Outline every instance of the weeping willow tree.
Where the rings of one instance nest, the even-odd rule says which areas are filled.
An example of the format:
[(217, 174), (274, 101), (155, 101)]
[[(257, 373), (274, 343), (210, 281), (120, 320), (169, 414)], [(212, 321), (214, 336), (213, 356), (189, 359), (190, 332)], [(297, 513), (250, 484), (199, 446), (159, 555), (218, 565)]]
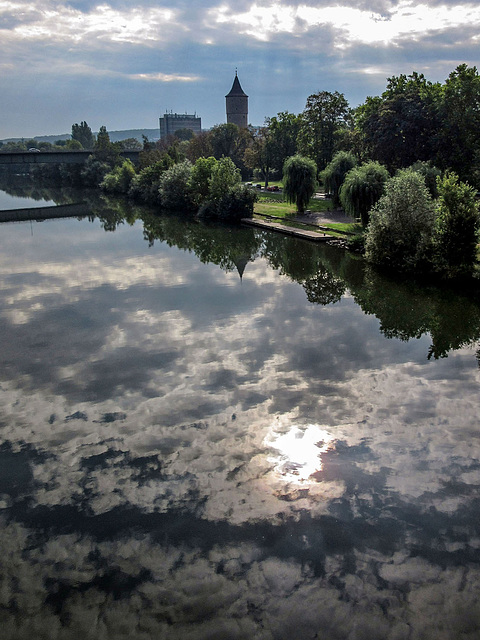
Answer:
[(325, 191), (332, 194), (333, 205), (337, 206), (340, 204), (339, 191), (344, 181), (346, 175), (350, 170), (356, 166), (357, 162), (356, 158), (352, 153), (345, 151), (338, 151), (335, 155), (330, 163), (325, 168), (321, 175), (325, 186)]
[(363, 226), (367, 226), (369, 219), (369, 212), (383, 194), (385, 182), (390, 178), (387, 168), (375, 161), (371, 161), (360, 166), (352, 168), (346, 175), (339, 194), (341, 204), (347, 213), (353, 217), (360, 217), (362, 222)]
[(317, 168), (314, 161), (303, 156), (296, 155), (287, 159), (284, 165), (283, 174), (283, 182), (284, 192), (287, 198), (290, 203), (295, 203), (298, 212), (303, 213), (315, 191), (317, 184), (316, 178)]

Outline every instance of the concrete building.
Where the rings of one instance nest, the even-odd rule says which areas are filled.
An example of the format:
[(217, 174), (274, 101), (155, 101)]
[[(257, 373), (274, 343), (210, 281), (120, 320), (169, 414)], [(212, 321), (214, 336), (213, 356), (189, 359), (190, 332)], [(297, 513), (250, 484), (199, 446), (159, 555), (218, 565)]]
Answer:
[(241, 86), (236, 72), (232, 87), (229, 93), (225, 96), (226, 100), (226, 107), (227, 123), (231, 123), (235, 124), (241, 128), (247, 128), (248, 124), (248, 97), (244, 92)]
[(160, 125), (160, 138), (163, 138), (181, 129), (188, 129), (199, 135), (201, 131), (201, 118), (196, 116), (196, 114), (191, 115), (189, 114), (165, 113), (164, 116), (159, 119)]

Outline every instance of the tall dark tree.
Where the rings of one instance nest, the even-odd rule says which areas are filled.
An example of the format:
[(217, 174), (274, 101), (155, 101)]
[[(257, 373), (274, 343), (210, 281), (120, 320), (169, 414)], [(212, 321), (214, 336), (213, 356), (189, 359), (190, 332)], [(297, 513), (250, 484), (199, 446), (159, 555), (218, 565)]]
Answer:
[(451, 169), (462, 179), (479, 188), (480, 182), (480, 77), (475, 66), (470, 68), (465, 63), (455, 69), (449, 76), (443, 88), (443, 96), (441, 112), (441, 129), (438, 150), (438, 162), (443, 169)]
[(218, 160), (224, 157), (229, 157), (241, 171), (242, 177), (246, 178), (249, 173), (244, 161), (245, 152), (252, 140), (252, 134), (250, 130), (241, 128), (232, 123), (227, 123), (214, 126), (210, 133), (210, 140), (212, 148), (212, 155)]
[(294, 156), (297, 152), (297, 140), (300, 129), (301, 121), (301, 116), (286, 111), (278, 113), (275, 117), (267, 118), (265, 124), (270, 134), (271, 165), (273, 169), (280, 172), (283, 170), (283, 166), (287, 158)]
[(263, 178), (266, 188), (268, 185), (273, 162), (273, 152), (274, 140), (271, 133), (267, 127), (261, 127), (252, 132), (252, 142), (245, 151), (244, 160), (246, 167), (252, 170), (259, 169)]
[(111, 142), (110, 138), (105, 126), (101, 126), (94, 147), (94, 155), (96, 160), (109, 165), (113, 168), (115, 165), (120, 164), (119, 145)]
[(95, 138), (90, 127), (89, 126), (86, 121), (82, 121), (80, 124), (76, 123), (72, 125), (72, 132), (71, 136), (73, 140), (80, 142), (83, 148), (88, 150), (93, 149), (95, 142)]
[(387, 166), (390, 171), (409, 166), (418, 160), (430, 160), (435, 154), (439, 124), (438, 112), (441, 99), (441, 88), (439, 84), (432, 84), (421, 74), (415, 73), (389, 78), (387, 88), (381, 97), (369, 98), (356, 112), (357, 125), (364, 134), (365, 143), (372, 158)]
[(335, 147), (336, 132), (346, 126), (350, 112), (349, 105), (343, 93), (323, 91), (309, 96), (304, 110), (301, 116), (301, 125), (298, 140), (300, 153), (314, 160), (319, 171), (323, 170), (332, 159)]

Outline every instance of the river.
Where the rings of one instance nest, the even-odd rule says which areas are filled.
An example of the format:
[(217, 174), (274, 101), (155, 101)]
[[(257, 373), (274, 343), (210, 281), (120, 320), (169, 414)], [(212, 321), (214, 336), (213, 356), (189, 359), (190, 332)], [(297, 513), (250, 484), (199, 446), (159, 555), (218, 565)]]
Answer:
[(156, 215), (132, 204), (90, 197), (91, 217), (0, 225), (0, 284), (0, 495), (1, 523), (0, 594), (2, 638), (172, 640), (472, 640), (480, 638), (480, 482), (479, 371), (480, 309), (476, 295), (398, 282), (380, 275), (343, 251), (248, 228), (233, 228)]

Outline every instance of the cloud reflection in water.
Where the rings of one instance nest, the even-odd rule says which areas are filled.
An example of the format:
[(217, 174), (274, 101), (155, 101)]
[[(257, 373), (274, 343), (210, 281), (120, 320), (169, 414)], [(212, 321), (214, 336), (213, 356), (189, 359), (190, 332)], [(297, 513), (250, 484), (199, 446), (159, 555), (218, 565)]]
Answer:
[[(352, 294), (331, 305), (320, 295), (311, 305), (301, 284), (323, 256), (340, 256), (264, 237), (266, 255), (249, 263), (241, 285), (235, 271), (222, 271), (210, 257), (221, 243), (198, 225), (188, 229), (191, 238), (210, 252), (203, 263), (193, 254), (158, 241), (147, 253), (138, 244), (138, 228), (120, 229), (112, 238), (75, 221), (44, 226), (23, 241), (20, 226), (2, 229), (1, 379), (0, 508), (2, 638), (170, 640), (285, 640), (318, 636), (328, 640), (441, 640), (478, 638), (480, 574), (478, 392), (480, 381), (474, 346), (466, 346), (442, 359), (426, 361), (429, 338), (406, 341), (419, 326), (416, 317), (390, 341), (380, 332), (376, 312), (392, 336), (391, 319), (413, 297), (405, 291), (400, 305), (390, 283), (350, 281), (370, 313), (365, 316)], [(184, 238), (187, 227), (171, 218), (160, 221), (174, 238)], [(451, 317), (439, 302), (423, 301), (445, 325)], [(466, 342), (476, 335), (478, 311), (472, 304)], [(259, 250), (253, 232), (243, 231), (235, 240)], [(302, 270), (289, 260), (303, 248)], [(72, 269), (72, 225), (75, 231), (76, 269)], [(96, 247), (95, 259), (86, 259), (91, 244)], [(384, 299), (396, 313), (384, 315)], [(372, 292), (381, 289), (381, 307)], [(68, 255), (59, 255), (63, 239)], [(238, 254), (233, 243), (227, 255)], [(435, 342), (450, 347), (451, 339)]]

